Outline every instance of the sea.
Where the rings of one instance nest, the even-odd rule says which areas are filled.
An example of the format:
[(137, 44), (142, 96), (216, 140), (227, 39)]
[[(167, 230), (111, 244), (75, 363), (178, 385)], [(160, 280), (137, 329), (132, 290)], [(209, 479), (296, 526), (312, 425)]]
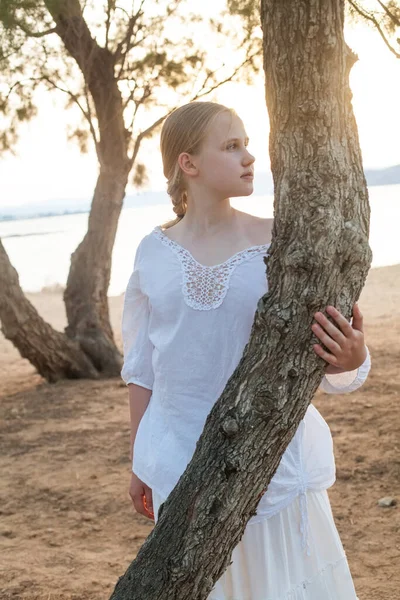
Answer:
[[(0, 236), (11, 262), (17, 271), (22, 289), (27, 292), (37, 292), (46, 289), (57, 289), (65, 286), (68, 274), (71, 254), (85, 235), (88, 219), (88, 213), (74, 214), (0, 222)], [(114, 296), (122, 294), (125, 290), (132, 268), (136, 248), (141, 239), (155, 227), (175, 217), (167, 196), (166, 202), (158, 204), (145, 203), (131, 208), (124, 208), (121, 213), (112, 259), (112, 268), (109, 295)], [(400, 184), (396, 185), (375, 186), (369, 187), (369, 194), (371, 210), (370, 243), (373, 253), (372, 268), (400, 264)], [(273, 217), (273, 196), (250, 196), (243, 198), (233, 198), (230, 203), (238, 209), (260, 217)]]

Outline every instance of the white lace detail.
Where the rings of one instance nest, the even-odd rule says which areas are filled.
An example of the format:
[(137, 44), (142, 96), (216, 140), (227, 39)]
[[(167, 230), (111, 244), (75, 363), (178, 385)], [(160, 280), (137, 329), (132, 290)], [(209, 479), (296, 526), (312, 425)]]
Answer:
[(183, 293), (186, 304), (192, 308), (199, 310), (208, 310), (217, 308), (221, 305), (228, 291), (230, 278), (236, 266), (244, 261), (258, 254), (265, 253), (270, 244), (256, 245), (243, 250), (236, 253), (224, 262), (213, 266), (209, 266), (203, 265), (196, 260), (189, 251), (165, 235), (160, 226), (154, 228), (153, 232), (159, 240), (171, 249), (178, 257), (181, 263), (183, 271)]

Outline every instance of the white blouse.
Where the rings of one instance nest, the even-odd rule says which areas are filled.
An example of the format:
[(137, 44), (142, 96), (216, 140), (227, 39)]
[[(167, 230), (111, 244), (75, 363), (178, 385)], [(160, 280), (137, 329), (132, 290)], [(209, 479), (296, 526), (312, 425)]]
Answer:
[[(190, 461), (210, 410), (223, 391), (226, 384), (239, 362), (249, 338), (258, 300), (269, 290), (263, 258), (267, 253), (269, 244), (253, 246), (235, 254), (226, 261), (214, 266), (204, 266), (194, 259), (190, 252), (166, 236), (158, 225), (141, 240), (136, 252), (133, 271), (126, 290), (122, 321), (124, 363), (121, 374), (127, 384), (134, 383), (152, 391), (149, 403), (139, 425), (134, 444), (133, 472), (144, 482), (165, 499), (174, 487)], [(249, 523), (271, 516), (289, 504), (300, 493), (305, 504), (306, 489), (320, 490), (330, 487), (336, 478), (332, 439), (328, 425), (312, 403), (283, 456), (278, 468)], [(370, 353), (360, 369), (341, 375), (324, 376), (320, 388), (329, 393), (351, 392), (362, 385), (370, 369)], [(307, 512), (304, 504), (302, 527), (304, 544), (306, 539)]]

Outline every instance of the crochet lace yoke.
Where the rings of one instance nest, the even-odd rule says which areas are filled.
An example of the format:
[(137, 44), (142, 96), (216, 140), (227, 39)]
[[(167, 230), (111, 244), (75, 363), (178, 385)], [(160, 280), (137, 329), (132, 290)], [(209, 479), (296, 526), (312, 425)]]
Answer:
[(255, 256), (266, 252), (270, 244), (256, 245), (245, 249), (236, 253), (225, 261), (213, 266), (209, 266), (203, 265), (197, 261), (189, 251), (165, 235), (160, 226), (156, 226), (152, 233), (177, 256), (181, 264), (183, 273), (183, 293), (186, 304), (192, 308), (198, 310), (206, 310), (215, 309), (221, 305), (227, 293), (231, 276), (236, 267), (243, 262)]

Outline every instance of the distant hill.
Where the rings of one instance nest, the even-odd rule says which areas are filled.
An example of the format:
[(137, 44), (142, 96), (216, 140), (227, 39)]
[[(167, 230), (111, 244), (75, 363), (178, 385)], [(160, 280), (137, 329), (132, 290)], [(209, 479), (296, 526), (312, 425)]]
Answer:
[(378, 170), (372, 169), (368, 169), (364, 171), (368, 186), (392, 185), (396, 184), (400, 184), (400, 164), (397, 165)]
[[(88, 213), (90, 209), (91, 200), (87, 198), (73, 199), (64, 199), (50, 200), (40, 203), (33, 203), (15, 206), (0, 207), (0, 221), (5, 221), (27, 219), (83, 213)], [(139, 207), (145, 205), (152, 205), (166, 203), (170, 202), (166, 192), (158, 192), (148, 191), (126, 196), (124, 200), (124, 208)]]
[[(43, 203), (29, 204), (17, 206), (0, 207), (0, 221), (18, 220), (52, 216), (56, 216), (89, 212), (90, 208), (91, 200), (87, 198), (79, 199), (63, 199), (49, 200)], [(376, 186), (400, 184), (400, 164), (382, 169), (366, 169), (365, 174), (368, 186)], [(168, 195), (165, 191), (146, 191), (131, 195), (126, 196), (124, 203), (124, 208), (128, 208), (161, 204), (165, 204), (170, 202)], [(261, 172), (256, 172), (254, 184), (254, 195), (272, 195), (274, 189), (272, 176), (271, 172)]]
[[(364, 171), (368, 187), (369, 186), (379, 186), (400, 184), (400, 164), (382, 169), (365, 169)], [(254, 191), (255, 195), (266, 195), (273, 194), (273, 188), (274, 190), (272, 175), (270, 172), (256, 172)]]

